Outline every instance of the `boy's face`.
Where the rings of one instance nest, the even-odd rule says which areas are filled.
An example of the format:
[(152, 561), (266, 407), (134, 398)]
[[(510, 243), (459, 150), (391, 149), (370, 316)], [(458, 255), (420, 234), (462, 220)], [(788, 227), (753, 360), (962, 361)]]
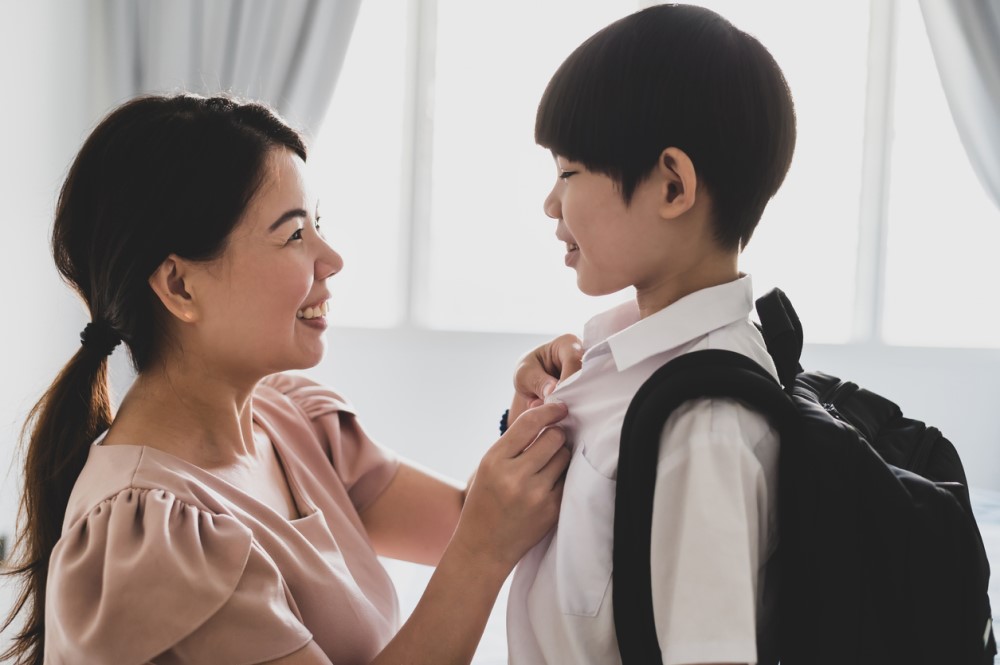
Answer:
[(614, 180), (605, 175), (589, 171), (581, 164), (556, 155), (557, 181), (544, 202), (545, 215), (558, 221), (556, 237), (567, 244), (566, 265), (576, 270), (578, 289), (589, 295), (606, 295), (634, 285), (637, 289), (654, 288), (677, 264), (673, 259), (687, 243), (674, 232), (674, 225), (665, 223), (660, 214), (661, 184), (656, 177), (648, 178), (638, 186), (630, 204), (626, 205)]

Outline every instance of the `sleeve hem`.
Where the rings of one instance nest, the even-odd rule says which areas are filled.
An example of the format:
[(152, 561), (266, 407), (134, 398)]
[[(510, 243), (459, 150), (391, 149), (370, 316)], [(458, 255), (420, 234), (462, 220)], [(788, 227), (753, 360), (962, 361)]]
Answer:
[(306, 647), (310, 642), (314, 641), (314, 637), (311, 632), (306, 629), (304, 638), (293, 647), (274, 653), (270, 654), (262, 659), (257, 657), (249, 661), (244, 661), (235, 665), (256, 665), (287, 657)]
[[(362, 493), (361, 500), (355, 502), (356, 509), (359, 514), (363, 512), (374, 503), (388, 488), (396, 477), (401, 465), (399, 458), (392, 458), (387, 464), (385, 468), (385, 473), (386, 479), (376, 491), (369, 490)], [(357, 485), (354, 490), (357, 491)]]

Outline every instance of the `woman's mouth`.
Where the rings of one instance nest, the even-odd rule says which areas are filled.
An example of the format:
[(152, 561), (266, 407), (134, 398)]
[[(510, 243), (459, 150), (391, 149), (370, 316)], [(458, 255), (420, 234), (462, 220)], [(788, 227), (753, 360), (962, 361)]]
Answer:
[(325, 301), (316, 305), (304, 308), (297, 311), (296, 316), (299, 319), (303, 319), (310, 320), (324, 317), (329, 311), (329, 301)]

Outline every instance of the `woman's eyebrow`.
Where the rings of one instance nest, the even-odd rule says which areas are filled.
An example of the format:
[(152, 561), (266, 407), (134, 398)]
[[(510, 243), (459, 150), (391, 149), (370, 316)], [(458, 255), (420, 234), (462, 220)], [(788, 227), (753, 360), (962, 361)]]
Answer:
[(308, 217), (308, 213), (303, 209), (297, 208), (285, 212), (275, 221), (269, 226), (268, 231), (269, 233), (275, 230), (283, 224), (297, 217)]

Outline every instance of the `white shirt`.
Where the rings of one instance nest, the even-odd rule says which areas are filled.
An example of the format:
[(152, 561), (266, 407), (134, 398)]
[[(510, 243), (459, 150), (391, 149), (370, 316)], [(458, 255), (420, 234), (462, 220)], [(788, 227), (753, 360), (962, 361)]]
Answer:
[[(623, 304), (592, 319), (585, 327), (583, 368), (556, 388), (548, 399), (567, 403), (570, 414), (561, 424), (573, 449), (557, 527), (520, 561), (511, 585), (507, 614), (509, 661), (512, 665), (621, 664), (614, 627), (611, 578), (615, 488), (620, 434), (626, 410), (634, 394), (656, 369), (677, 356), (699, 349), (726, 349), (746, 355), (777, 376), (762, 339), (749, 318), (754, 303), (749, 275), (732, 282), (695, 292), (641, 321), (635, 302)], [(770, 630), (777, 577), (766, 575), (777, 545), (777, 479), (778, 437), (763, 416), (730, 399), (704, 399), (687, 402), (669, 417), (662, 434), (654, 502), (651, 552), (654, 619), (664, 664), (732, 662), (755, 664), (757, 631)]]

